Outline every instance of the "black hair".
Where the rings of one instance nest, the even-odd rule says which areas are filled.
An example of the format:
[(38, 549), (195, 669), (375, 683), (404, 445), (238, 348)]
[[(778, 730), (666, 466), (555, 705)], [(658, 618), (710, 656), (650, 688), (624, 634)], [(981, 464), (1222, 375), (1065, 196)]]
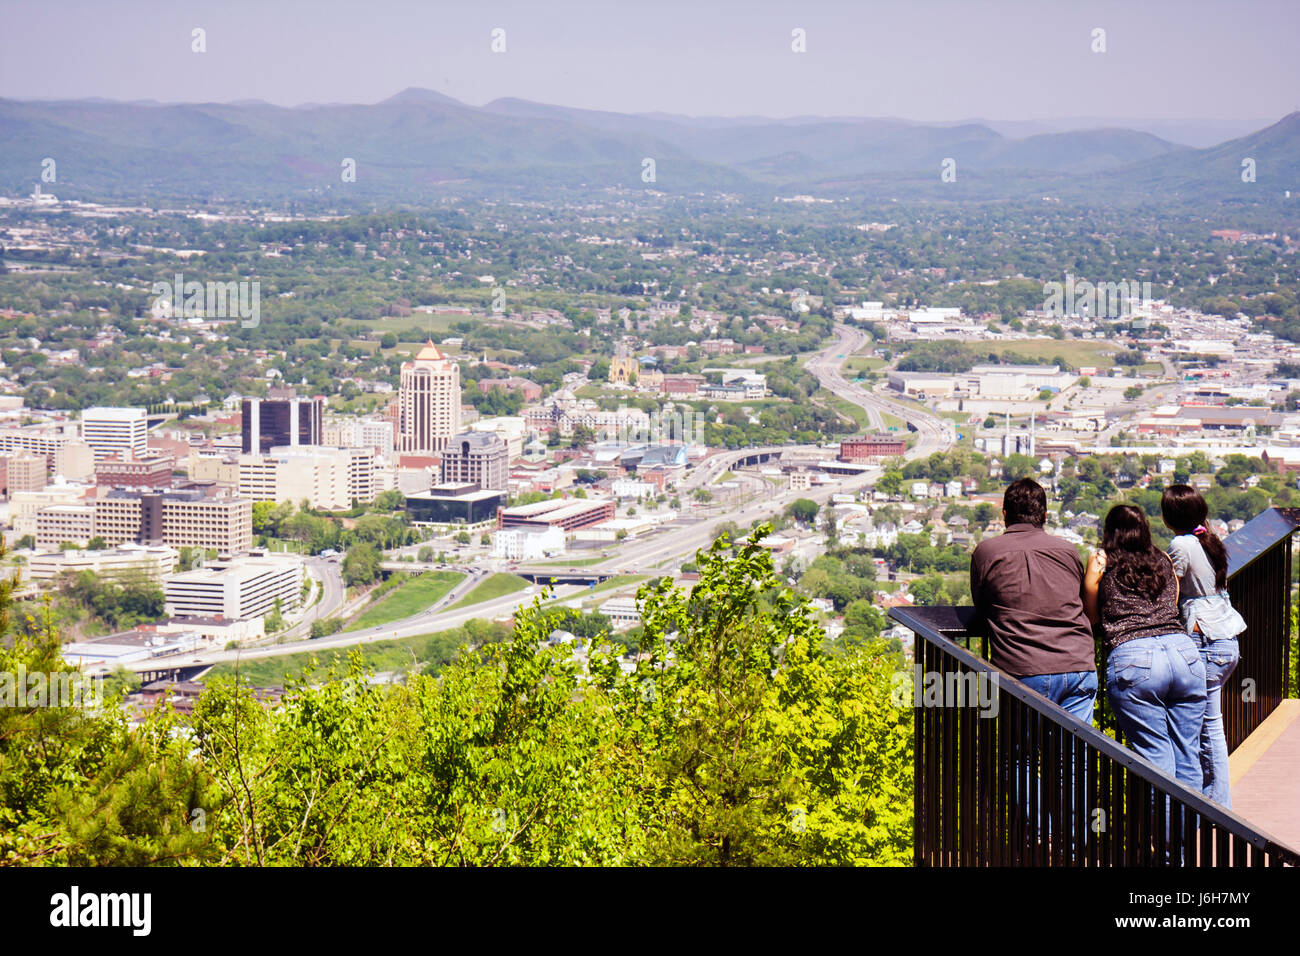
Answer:
[(1129, 505), (1121, 504), (1113, 507), (1106, 516), (1102, 544), (1106, 557), (1106, 574), (1114, 574), (1116, 582), (1125, 589), (1135, 592), (1153, 602), (1167, 584), (1165, 569), (1170, 567), (1168, 559), (1152, 543), (1149, 524), (1142, 509)]
[(1161, 509), (1164, 522), (1169, 528), (1179, 534), (1194, 533), (1215, 573), (1215, 589), (1222, 589), (1226, 586), (1228, 559), (1226, 549), (1222, 541), (1208, 526), (1208, 505), (1203, 496), (1188, 484), (1174, 484), (1164, 490), (1161, 500)]
[(1025, 477), (1012, 482), (1005, 491), (1003, 502), (1006, 524), (1027, 523), (1040, 528), (1044, 525), (1046, 518), (1046, 497), (1044, 489), (1033, 478)]

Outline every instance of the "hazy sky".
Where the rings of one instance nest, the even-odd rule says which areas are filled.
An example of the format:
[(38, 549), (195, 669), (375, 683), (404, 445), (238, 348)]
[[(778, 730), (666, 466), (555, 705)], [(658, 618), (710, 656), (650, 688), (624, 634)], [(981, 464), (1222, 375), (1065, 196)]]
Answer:
[[(171, 0), (0, 0), (0, 96), (33, 99), (98, 97), (201, 102), (261, 99), (286, 106), (306, 102), (376, 102), (410, 86), (430, 87), (477, 106), (503, 95), (595, 109), (717, 115), (824, 115), (899, 116), (922, 121), (1097, 116), (1120, 118), (1277, 118), (1300, 107), (1300, 4), (1297, 0), (1077, 2), (1066, 0), (917, 0), (911, 2), (723, 0), (470, 0), (224, 0), (218, 3)], [(206, 29), (207, 53), (191, 52), (192, 28)], [(490, 51), (492, 29), (505, 29), (506, 52)], [(806, 30), (806, 53), (792, 52), (791, 30)], [(1106, 53), (1092, 53), (1092, 30), (1105, 29)]]

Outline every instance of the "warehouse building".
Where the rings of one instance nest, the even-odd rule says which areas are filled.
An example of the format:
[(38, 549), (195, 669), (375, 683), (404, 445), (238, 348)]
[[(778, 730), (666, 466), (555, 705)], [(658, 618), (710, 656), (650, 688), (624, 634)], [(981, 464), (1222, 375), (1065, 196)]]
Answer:
[(844, 462), (856, 462), (903, 455), (907, 448), (905, 438), (900, 436), (880, 435), (869, 435), (842, 440), (840, 446), (839, 461)]
[(498, 528), (522, 527), (540, 529), (555, 526), (567, 533), (578, 528), (596, 524), (611, 519), (615, 516), (615, 504), (612, 500), (553, 499), (526, 505), (500, 509), (498, 513)]

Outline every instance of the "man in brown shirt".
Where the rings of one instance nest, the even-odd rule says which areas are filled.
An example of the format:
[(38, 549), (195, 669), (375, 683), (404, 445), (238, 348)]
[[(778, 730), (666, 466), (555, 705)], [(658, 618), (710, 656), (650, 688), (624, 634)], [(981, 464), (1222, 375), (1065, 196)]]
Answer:
[(991, 662), (1087, 724), (1091, 722), (1097, 687), (1092, 629), (1084, 610), (1082, 591), (1085, 569), (1073, 545), (1042, 531), (1046, 516), (1046, 496), (1042, 487), (1031, 478), (1022, 478), (1007, 487), (1002, 508), (1007, 530), (1001, 535), (981, 541), (974, 551), (970, 566), (972, 599), (977, 612), (977, 624), (988, 634)]

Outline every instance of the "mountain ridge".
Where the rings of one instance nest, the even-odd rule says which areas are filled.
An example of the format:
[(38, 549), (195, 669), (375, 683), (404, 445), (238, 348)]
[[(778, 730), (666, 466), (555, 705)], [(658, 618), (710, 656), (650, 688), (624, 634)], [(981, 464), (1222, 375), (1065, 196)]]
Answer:
[[(259, 101), (167, 104), (88, 99), (40, 101), (0, 99), (0, 194), (27, 195), (45, 156), (59, 160), (59, 194), (66, 198), (213, 196), (237, 199), (347, 196), (369, 201), (442, 195), (440, 183), (455, 182), (460, 190), (540, 192), (577, 188), (648, 188), (673, 193), (718, 190), (757, 194), (786, 190), (819, 193), (906, 187), (906, 193), (946, 199), (1029, 196), (1050, 187), (1054, 194), (1081, 195), (1088, 190), (1122, 198), (1161, 189), (1176, 195), (1240, 196), (1228, 172), (1239, 168), (1242, 150), (1254, 151), (1261, 193), (1300, 187), (1300, 112), (1212, 148), (1192, 148), (1147, 132), (1120, 127), (1046, 131), (1012, 137), (980, 122), (933, 124), (894, 118), (815, 117), (687, 117), (588, 110), (505, 96), (476, 107), (434, 90), (412, 86), (376, 103), (280, 106)], [(356, 161), (357, 181), (345, 184), (336, 171), (348, 157)], [(956, 182), (941, 182), (940, 169), (949, 160), (955, 161)], [(654, 180), (642, 180), (646, 158), (655, 162)]]

